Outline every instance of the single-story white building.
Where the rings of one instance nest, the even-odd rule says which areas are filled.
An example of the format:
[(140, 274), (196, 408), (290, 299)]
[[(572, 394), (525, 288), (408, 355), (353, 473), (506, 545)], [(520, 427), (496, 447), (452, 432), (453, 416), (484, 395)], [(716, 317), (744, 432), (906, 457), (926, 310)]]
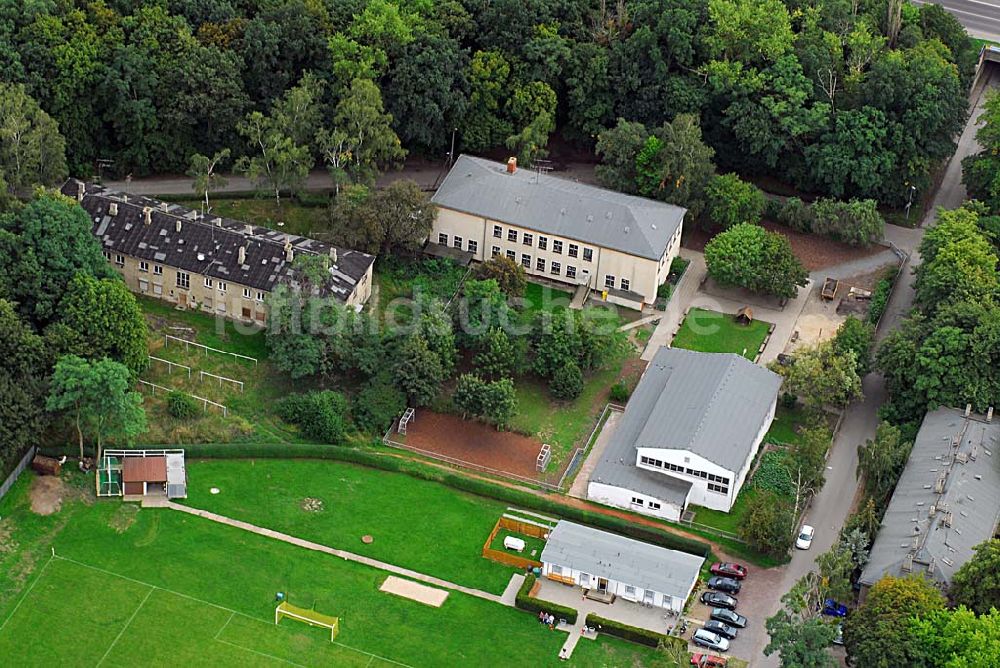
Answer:
[(550, 534), (541, 556), (543, 577), (610, 596), (680, 612), (694, 588), (704, 561), (702, 557), (653, 545), (570, 522), (560, 521)]
[(526, 274), (574, 286), (586, 285), (606, 296), (607, 301), (634, 309), (655, 301), (658, 287), (666, 281), (672, 261), (679, 252), (685, 208), (518, 168), (514, 159), (506, 165), (462, 154), (432, 198), (437, 210), (427, 250), (458, 249), (479, 262), (503, 255), (524, 266)]
[(676, 522), (690, 503), (728, 513), (735, 501), (756, 454), (773, 419), (782, 377), (736, 354), (706, 353), (666, 347), (660, 349), (646, 370), (588, 481), (588, 499)]

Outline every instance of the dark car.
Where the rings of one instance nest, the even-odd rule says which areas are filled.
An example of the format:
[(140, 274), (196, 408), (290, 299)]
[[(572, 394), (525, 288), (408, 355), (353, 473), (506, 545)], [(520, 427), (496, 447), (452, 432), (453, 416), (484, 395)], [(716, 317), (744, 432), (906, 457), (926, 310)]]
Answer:
[(728, 562), (717, 562), (712, 565), (710, 570), (713, 575), (722, 576), (742, 580), (747, 576), (748, 572), (746, 567), (740, 564)]
[(716, 576), (709, 579), (708, 584), (709, 588), (728, 593), (739, 593), (741, 588), (740, 582), (734, 579), (730, 578)]
[(832, 599), (827, 599), (824, 601), (823, 614), (825, 615), (835, 617), (846, 617), (848, 611), (845, 605), (839, 603)]
[(736, 628), (746, 628), (747, 624), (747, 618), (731, 610), (723, 608), (713, 608), (710, 614), (710, 619), (722, 622)]
[(738, 630), (722, 622), (713, 620), (708, 620), (703, 626), (704, 629), (721, 636), (729, 639), (733, 639), (737, 636)]
[(728, 663), (728, 659), (714, 655), (697, 652), (691, 655), (690, 665), (700, 668), (727, 668)]
[(732, 610), (736, 608), (738, 604), (738, 599), (724, 593), (713, 591), (706, 591), (701, 594), (700, 599), (702, 603), (715, 608), (723, 608)]

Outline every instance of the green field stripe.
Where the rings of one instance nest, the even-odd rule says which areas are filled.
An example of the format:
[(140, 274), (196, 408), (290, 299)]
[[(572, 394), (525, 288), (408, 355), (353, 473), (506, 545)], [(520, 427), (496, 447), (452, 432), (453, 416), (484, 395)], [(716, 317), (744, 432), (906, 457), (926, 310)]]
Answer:
[(46, 569), (55, 557), (54, 552), (39, 571), (29, 587), (27, 589), (13, 609), (0, 626), (0, 632), (1, 634), (4, 628), (18, 610), (27, 597), (30, 595), (35, 586), (41, 579)]
[(134, 611), (106, 651), (97, 665), (100, 666), (106, 659), (120, 639), (129, 627), (135, 618), (153, 593), (154, 589), (150, 588), (146, 595)]

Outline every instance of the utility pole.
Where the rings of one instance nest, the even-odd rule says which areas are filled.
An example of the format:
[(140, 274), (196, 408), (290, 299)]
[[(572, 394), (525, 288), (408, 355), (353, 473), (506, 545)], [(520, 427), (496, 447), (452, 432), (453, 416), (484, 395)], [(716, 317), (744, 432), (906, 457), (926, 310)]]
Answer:
[(913, 196), (917, 188), (911, 184), (908, 192), (908, 201), (906, 207), (906, 219), (908, 222), (911, 207), (912, 203)]
[(449, 168), (452, 166), (454, 159), (455, 139), (457, 128), (453, 128), (451, 139), (451, 147), (448, 156), (448, 164)]

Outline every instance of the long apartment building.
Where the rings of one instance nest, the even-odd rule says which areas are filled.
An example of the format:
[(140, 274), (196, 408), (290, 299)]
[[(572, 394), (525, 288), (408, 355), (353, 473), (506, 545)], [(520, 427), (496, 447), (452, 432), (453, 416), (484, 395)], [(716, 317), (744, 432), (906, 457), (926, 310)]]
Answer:
[(292, 264), (297, 254), (326, 255), (329, 259), (328, 278), (321, 290), (322, 296), (330, 296), (349, 306), (360, 308), (370, 297), (374, 256), (358, 251), (341, 248), (312, 239), (219, 217), (203, 215), (198, 211), (146, 197), (129, 195), (72, 179), (62, 187), (63, 194), (75, 198), (91, 218), (93, 233), (101, 243), (104, 256), (122, 274), (131, 291), (173, 303), (180, 307), (205, 311), (232, 319), (263, 324), (267, 323), (266, 296), (278, 285), (285, 282), (295, 286)]
[(672, 261), (679, 253), (684, 208), (518, 168), (513, 157), (506, 165), (462, 154), (432, 198), (438, 209), (429, 242), (470, 253), (473, 259), (481, 262), (501, 254), (521, 264), (529, 276), (542, 277), (572, 286), (586, 285), (613, 303), (636, 309), (655, 301), (658, 287), (666, 281)]

